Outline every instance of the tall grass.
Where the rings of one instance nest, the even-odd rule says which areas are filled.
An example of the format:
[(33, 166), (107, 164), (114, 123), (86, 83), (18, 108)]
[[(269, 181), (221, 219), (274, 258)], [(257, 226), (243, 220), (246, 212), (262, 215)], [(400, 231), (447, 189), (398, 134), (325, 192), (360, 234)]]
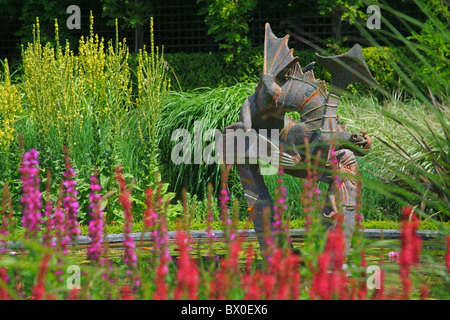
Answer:
[[(220, 182), (220, 165), (208, 165), (203, 161), (199, 164), (193, 164), (195, 131), (201, 133), (196, 135), (202, 140), (202, 150), (212, 141), (203, 141), (203, 136), (206, 140), (206, 132), (211, 129), (223, 130), (228, 125), (238, 120), (240, 107), (247, 97), (253, 93), (255, 84), (241, 83), (229, 88), (220, 88), (214, 89), (200, 88), (190, 92), (170, 92), (167, 98), (167, 103), (161, 113), (157, 126), (158, 145), (161, 151), (160, 162), (162, 166), (162, 176), (164, 181), (171, 181), (171, 188), (179, 194), (184, 186), (191, 193), (204, 197), (206, 193), (208, 181), (218, 186)], [(179, 141), (171, 141), (172, 133), (178, 129), (185, 129), (189, 131), (192, 143), (191, 164), (174, 164), (171, 158), (171, 152), (173, 148)], [(230, 179), (230, 185), (234, 186), (236, 192), (232, 192), (235, 196), (239, 193), (238, 189), (239, 181), (233, 169)]]
[[(378, 121), (381, 127), (388, 124), (384, 130), (375, 135), (379, 144), (385, 145), (386, 150), (377, 164), (382, 170), (384, 178), (390, 184), (388, 189), (385, 183), (374, 186), (378, 193), (396, 199), (400, 204), (408, 202), (415, 205), (418, 212), (422, 213), (424, 220), (437, 218), (446, 220), (450, 217), (449, 202), (450, 163), (449, 152), (450, 147), (449, 136), (449, 109), (450, 103), (448, 84), (450, 80), (448, 71), (450, 42), (450, 34), (448, 30), (449, 12), (444, 2), (414, 0), (414, 5), (420, 8), (425, 18), (423, 22), (393, 9), (384, 2), (380, 3), (381, 10), (390, 13), (396, 21), (388, 20), (382, 16), (382, 29), (369, 32), (365, 27), (365, 22), (356, 23), (356, 26), (373, 47), (392, 46), (394, 40), (408, 48), (411, 54), (405, 55), (390, 56), (389, 62), (399, 75), (404, 84), (404, 96), (409, 98), (410, 109), (402, 110), (401, 106), (403, 99), (389, 98), (391, 108), (384, 106), (381, 110), (381, 115)], [(403, 35), (394, 27), (394, 23), (399, 23), (412, 33), (410, 37)], [(399, 130), (405, 133), (400, 135)]]
[[(430, 150), (423, 149), (423, 144), (419, 144), (415, 136), (411, 134), (411, 129), (418, 130), (426, 142), (438, 138), (429, 146), (435, 150), (440, 146), (446, 150), (445, 141), (442, 137), (435, 136), (441, 129), (441, 122), (438, 116), (428, 107), (415, 99), (405, 99), (401, 92), (383, 101), (379, 101), (372, 96), (353, 96), (342, 100), (339, 107), (340, 117), (344, 122), (348, 131), (357, 132), (361, 129), (367, 130), (369, 134), (375, 141), (368, 155), (359, 159), (364, 186), (362, 193), (362, 204), (365, 215), (370, 218), (396, 216), (390, 214), (397, 211), (403, 204), (393, 200), (385, 193), (380, 194), (380, 188), (383, 184), (388, 188), (400, 184), (401, 176), (415, 173), (418, 165), (430, 173), (434, 170), (429, 158)], [(443, 108), (441, 112), (444, 118), (448, 118), (450, 114), (449, 108)]]

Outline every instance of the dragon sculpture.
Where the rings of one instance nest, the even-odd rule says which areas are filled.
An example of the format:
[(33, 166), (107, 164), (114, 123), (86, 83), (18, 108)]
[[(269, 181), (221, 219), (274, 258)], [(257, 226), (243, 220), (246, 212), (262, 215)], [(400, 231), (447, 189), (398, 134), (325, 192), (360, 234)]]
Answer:
[[(356, 177), (358, 166), (355, 156), (363, 156), (370, 150), (371, 140), (364, 130), (359, 134), (350, 134), (339, 120), (336, 112), (341, 92), (349, 85), (356, 82), (361, 82), (373, 85), (377, 84), (365, 63), (360, 46), (356, 45), (346, 53), (338, 56), (321, 56), (316, 54), (317, 61), (328, 69), (331, 75), (331, 86), (329, 91), (325, 82), (315, 79), (313, 71), (314, 61), (302, 69), (297, 58), (293, 56), (293, 49), (288, 48), (289, 34), (282, 38), (276, 38), (267, 22), (265, 29), (264, 59), (263, 70), (253, 95), (247, 98), (241, 108), (239, 121), (227, 127), (226, 132), (241, 129), (244, 133), (254, 129), (257, 133), (264, 129), (267, 134), (267, 140), (271, 141), (270, 131), (278, 130), (280, 166), (286, 174), (302, 178), (307, 176), (305, 162), (313, 156), (317, 157), (324, 169), (329, 166), (330, 150), (335, 150), (338, 170), (346, 174), (336, 180), (325, 170), (319, 171), (318, 180), (330, 184), (327, 195), (327, 202), (322, 211), (323, 216), (331, 218), (340, 210), (343, 214), (343, 225), (346, 238), (346, 256), (350, 247), (354, 226), (358, 184)], [(248, 162), (236, 165), (261, 249), (264, 252), (264, 222), (263, 213), (266, 209), (271, 211), (273, 219), (273, 201), (259, 169), (259, 165)], [(300, 120), (294, 120), (284, 114), (294, 111), (300, 113)], [(250, 158), (250, 149), (258, 147), (247, 145), (245, 157)]]

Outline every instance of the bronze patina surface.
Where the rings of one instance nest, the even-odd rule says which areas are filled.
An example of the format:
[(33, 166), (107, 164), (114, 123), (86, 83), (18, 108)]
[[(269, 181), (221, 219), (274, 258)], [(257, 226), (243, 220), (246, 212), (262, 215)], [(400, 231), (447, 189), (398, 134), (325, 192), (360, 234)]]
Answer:
[[(321, 213), (326, 217), (333, 218), (338, 212), (344, 216), (343, 224), (347, 242), (346, 248), (348, 252), (353, 231), (355, 218), (355, 208), (357, 201), (358, 180), (356, 178), (358, 167), (355, 156), (364, 156), (370, 149), (371, 141), (365, 130), (358, 134), (348, 132), (338, 118), (337, 110), (341, 93), (349, 85), (356, 82), (363, 82), (371, 85), (376, 84), (365, 63), (360, 46), (356, 45), (345, 54), (325, 57), (316, 54), (317, 62), (325, 66), (331, 74), (330, 90), (324, 81), (315, 79), (313, 69), (315, 62), (310, 63), (302, 69), (297, 57), (293, 57), (293, 49), (288, 48), (289, 35), (279, 39), (274, 35), (269, 24), (266, 24), (263, 71), (260, 76), (255, 92), (242, 105), (239, 121), (227, 127), (227, 129), (241, 129), (245, 132), (253, 130), (259, 133), (264, 129), (270, 141), (271, 129), (278, 129), (280, 168), (287, 174), (302, 178), (307, 177), (305, 162), (309, 159), (317, 157), (323, 169), (316, 178), (330, 184), (327, 196), (327, 202)], [(264, 250), (264, 226), (263, 211), (268, 210), (273, 214), (273, 201), (257, 164), (244, 163), (236, 165), (261, 248)], [(337, 171), (346, 173), (340, 179), (332, 179), (325, 169), (330, 166), (330, 149), (337, 160)], [(300, 113), (300, 120), (294, 120), (284, 114), (294, 111)]]

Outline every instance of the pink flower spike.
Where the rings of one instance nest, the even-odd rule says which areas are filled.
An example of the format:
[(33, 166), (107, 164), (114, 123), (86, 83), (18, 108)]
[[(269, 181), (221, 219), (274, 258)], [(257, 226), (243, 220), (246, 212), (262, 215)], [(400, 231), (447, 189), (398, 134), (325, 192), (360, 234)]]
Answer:
[(37, 236), (37, 232), (40, 231), (40, 226), (42, 218), (41, 212), (42, 206), (42, 195), (39, 189), (40, 180), (39, 173), (39, 162), (37, 158), (39, 154), (35, 149), (32, 149), (24, 154), (19, 171), (21, 173), (21, 177), (23, 189), (23, 196), (20, 201), (23, 205), (23, 209), (22, 226), (25, 227), (27, 236), (32, 238)]

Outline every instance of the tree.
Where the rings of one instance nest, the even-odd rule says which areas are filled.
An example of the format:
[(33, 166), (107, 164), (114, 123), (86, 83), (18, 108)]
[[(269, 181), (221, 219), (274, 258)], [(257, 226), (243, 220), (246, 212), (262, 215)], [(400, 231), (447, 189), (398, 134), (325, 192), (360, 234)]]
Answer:
[[(332, 32), (334, 40), (342, 40), (340, 24), (344, 21), (348, 21), (350, 24), (354, 24), (358, 18), (367, 19), (366, 10), (368, 5), (366, 0), (318, 0), (320, 14), (325, 15), (331, 15), (332, 19)], [(375, 4), (379, 1), (375, 0), (370, 3)]]
[(113, 26), (115, 23), (115, 18), (119, 19), (119, 23), (122, 27), (127, 28), (129, 27), (134, 28), (135, 34), (135, 52), (137, 52), (143, 48), (143, 42), (144, 26), (149, 22), (153, 12), (153, 5), (151, 1), (145, 0), (102, 0), (103, 4), (103, 11), (105, 16), (110, 18), (106, 25)]
[[(19, 20), (22, 23), (20, 29), (15, 32), (16, 36), (20, 37), (22, 43), (32, 42), (33, 38), (32, 29), (33, 31), (33, 26), (36, 22), (36, 18), (39, 17), (40, 28), (41, 32), (41, 37), (44, 42), (49, 41), (54, 41), (54, 33), (55, 19), (58, 19), (60, 25), (65, 25), (65, 22), (68, 17), (66, 10), (74, 1), (70, 0), (50, 1), (52, 0), (36, 0), (32, 1), (20, 0), (0, 0), (0, 13), (9, 16), (9, 21), (15, 21)], [(69, 30), (60, 27), (60, 38), (62, 39), (66, 38), (71, 39), (71, 34)]]
[[(450, 80), (450, 70), (449, 66), (450, 60), (450, 36), (449, 32), (450, 18), (450, 12), (448, 4), (445, 0), (427, 0), (425, 1), (415, 1), (415, 4), (419, 6), (426, 16), (426, 20), (421, 26), (420, 30), (412, 31), (409, 39), (416, 43), (419, 51), (429, 64), (420, 64), (420, 70), (423, 75), (430, 75), (430, 81), (426, 85), (431, 87), (436, 94), (448, 95), (448, 84)], [(422, 75), (417, 75), (420, 80)]]
[(219, 48), (224, 49), (227, 53), (227, 61), (231, 62), (240, 53), (251, 48), (251, 42), (247, 35), (249, 28), (248, 22), (249, 18), (249, 12), (256, 7), (257, 0), (198, 0), (198, 3), (204, 3), (204, 7), (200, 10), (200, 14), (205, 14), (205, 22), (209, 27), (208, 33), (213, 35), (215, 41), (219, 43)]

